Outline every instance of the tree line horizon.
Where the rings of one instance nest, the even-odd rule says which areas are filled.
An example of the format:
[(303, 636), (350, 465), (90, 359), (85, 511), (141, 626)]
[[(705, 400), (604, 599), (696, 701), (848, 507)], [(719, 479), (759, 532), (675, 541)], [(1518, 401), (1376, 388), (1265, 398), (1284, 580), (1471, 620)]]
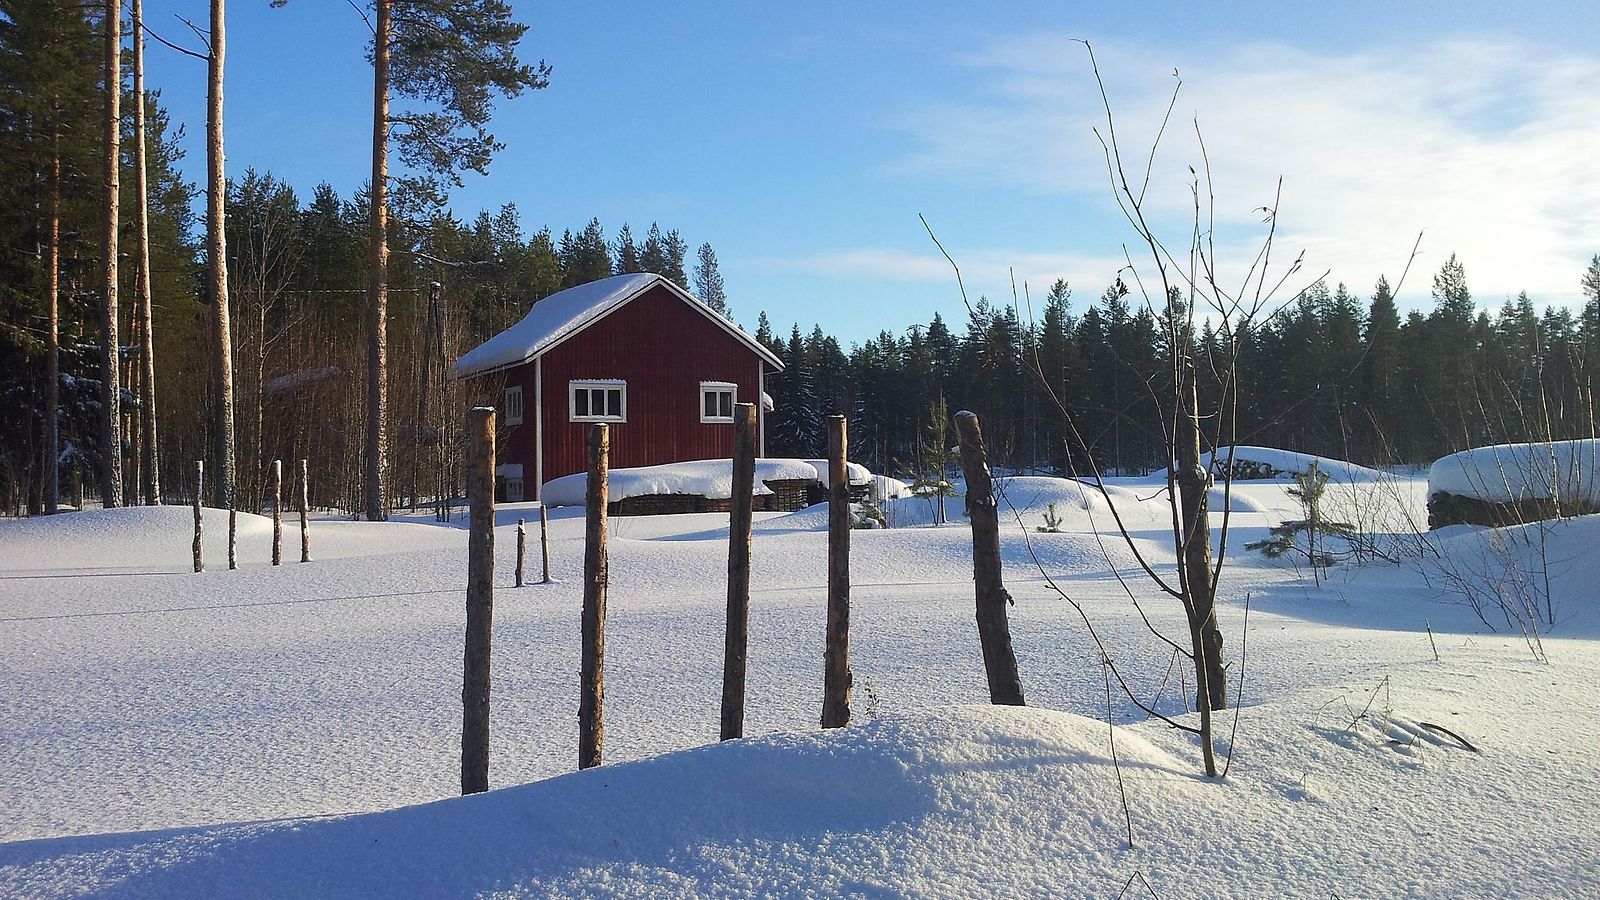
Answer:
[[(485, 83), (432, 85), (425, 73), (402, 71), (408, 90), (439, 90), (465, 104), (450, 121), (403, 121), (417, 139), (396, 138), (409, 174), (393, 175), (382, 223), (382, 259), (373, 253), (373, 180), (345, 196), (323, 183), (304, 200), (273, 174), (246, 169), (212, 192), (181, 177), (179, 134), (156, 92), (122, 91), (117, 178), (103, 179), (101, 21), (63, 0), (34, 4), (0, 0), (0, 331), (0, 507), (11, 513), (44, 510), (52, 458), (64, 489), (93, 495), (107, 463), (105, 418), (118, 417), (125, 492), (137, 498), (140, 460), (151, 459), (179, 497), (192, 481), (194, 460), (238, 456), (237, 476), (222, 477), (212, 502), (258, 508), (271, 459), (311, 459), (313, 503), (372, 515), (372, 440), (384, 456), (381, 510), (455, 491), (466, 401), (492, 392), (439, 377), (454, 358), (516, 321), (538, 300), (562, 288), (623, 272), (659, 272), (727, 314), (729, 302), (713, 249), (654, 223), (640, 236), (627, 223), (609, 237), (597, 218), (556, 235), (548, 226), (529, 234), (514, 203), (464, 221), (448, 209), (443, 190), (461, 166), (481, 171), (496, 144), (484, 130), (488, 92), (542, 88), (548, 73), (506, 57), (524, 31), (493, 1), (471, 15), (428, 0), (406, 0), (427, 15), (466, 15), (485, 35)], [(931, 318), (846, 345), (816, 323), (773, 323), (761, 312), (755, 334), (787, 367), (769, 380), (768, 452), (812, 458), (822, 455), (826, 416), (848, 415), (857, 459), (877, 471), (911, 475), (943, 463), (949, 411), (967, 407), (983, 416), (992, 461), (1001, 466), (1073, 474), (1088, 466), (1127, 473), (1163, 467), (1173, 368), (1165, 303), (1129, 295), (1116, 272), (1105, 286), (1056, 284), (1022, 308), (978, 297), (960, 322)], [(1260, 321), (1221, 341), (1206, 321), (1180, 337), (1198, 360), (1197, 390), (1214, 398), (1235, 365), (1234, 440), (1382, 465), (1427, 463), (1448, 452), (1487, 443), (1594, 436), (1600, 375), (1600, 254), (1580, 273), (1583, 308), (1538, 308), (1525, 293), (1491, 310), (1478, 307), (1454, 255), (1433, 276), (1431, 309), (1400, 314), (1387, 281), (1379, 275), (1370, 292), (1320, 280)], [(148, 261), (112, 267), (113, 303), (106, 305), (102, 192), (106, 179), (117, 185), (122, 207), (147, 202)], [(430, 126), (463, 130), (463, 158), (429, 157)], [(59, 378), (48, 377), (45, 296), (57, 298)], [(1069, 447), (1057, 399), (1071, 412), (1093, 459)], [(112, 216), (112, 247), (136, 245), (138, 225)], [(147, 409), (161, 411), (156, 447), (142, 447), (148, 432), (135, 421)], [(196, 208), (215, 192), (221, 229), (202, 228)], [(153, 388), (141, 372), (144, 339), (154, 348)], [(147, 328), (136, 306), (113, 302), (148, 291)], [(57, 266), (45, 253), (54, 196)], [(380, 388), (383, 429), (371, 428), (375, 381)], [(105, 335), (124, 335), (108, 368)], [(227, 263), (219, 273), (206, 264), (218, 247)], [(60, 395), (55, 417), (45, 400), (53, 383)], [(380, 268), (382, 304), (372, 303)], [(53, 458), (48, 423), (58, 424)]]

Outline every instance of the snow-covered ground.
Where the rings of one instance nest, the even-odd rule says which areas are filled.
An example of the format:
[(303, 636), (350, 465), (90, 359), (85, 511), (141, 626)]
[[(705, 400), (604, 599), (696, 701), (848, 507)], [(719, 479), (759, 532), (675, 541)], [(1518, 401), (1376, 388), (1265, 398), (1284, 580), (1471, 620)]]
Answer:
[[(1080, 605), (1140, 695), (1191, 724), (1171, 649), (1148, 632), (1126, 590), (1162, 632), (1181, 637), (1182, 610), (1149, 585), (1109, 516), (1114, 503), (1147, 561), (1171, 571), (1170, 524), (1159, 480), (1114, 480), (1106, 491), (1053, 478), (1004, 479), (1003, 550), (1015, 642), (1029, 709), (989, 708), (973, 621), (970, 543), (959, 496), (946, 501), (950, 526), (916, 526), (927, 498), (890, 500), (900, 527), (852, 533), (852, 634), (856, 726), (819, 731), (825, 556), (822, 510), (757, 515), (746, 740), (717, 745), (727, 516), (612, 518), (605, 767), (575, 774), (582, 510), (553, 511), (554, 584), (510, 588), (517, 504), (499, 509), (490, 794), (457, 799), (466, 532), (422, 522), (313, 522), (313, 563), (268, 566), (269, 522), (241, 515), (241, 569), (225, 570), (225, 514), (207, 511), (207, 572), (190, 572), (190, 510), (181, 507), (85, 512), (0, 526), (0, 896), (415, 896), (970, 895), (1395, 897), (1593, 896), (1600, 887), (1600, 516), (1508, 533), (1458, 526), (1423, 541), (1403, 523), (1421, 521), (1426, 482), (1385, 478), (1330, 489), (1330, 500), (1387, 526), (1404, 561), (1341, 565), (1314, 585), (1308, 573), (1240, 549), (1299, 510), (1280, 482), (1234, 485), (1220, 615), (1239, 712), (1220, 717), (1219, 744), (1236, 752), (1226, 778), (1204, 779), (1194, 740), (1144, 716), (1112, 687), (1109, 730), (1105, 675), (1079, 614), (1046, 584), (1046, 574)], [(1487, 628), (1462, 591), (1484, 598), (1532, 561), (1549, 580), (1550, 617), (1536, 636)], [(1051, 503), (1062, 532), (1037, 531)]]

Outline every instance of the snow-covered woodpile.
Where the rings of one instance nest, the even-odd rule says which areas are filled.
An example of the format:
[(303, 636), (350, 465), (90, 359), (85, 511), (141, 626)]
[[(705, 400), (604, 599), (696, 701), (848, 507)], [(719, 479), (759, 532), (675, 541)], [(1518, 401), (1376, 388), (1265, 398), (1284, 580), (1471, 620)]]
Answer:
[(1592, 440), (1507, 444), (1476, 448), (1439, 459), (1429, 471), (1428, 515), (1430, 529), (1459, 524), (1501, 526), (1600, 512), (1600, 441)]

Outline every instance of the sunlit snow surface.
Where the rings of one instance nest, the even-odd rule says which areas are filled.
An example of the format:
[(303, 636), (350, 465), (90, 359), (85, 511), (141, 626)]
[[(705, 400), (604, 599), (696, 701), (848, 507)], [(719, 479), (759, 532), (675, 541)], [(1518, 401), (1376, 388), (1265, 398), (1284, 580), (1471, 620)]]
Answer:
[[(1106, 489), (1034, 477), (1002, 479), (1003, 555), (1027, 710), (989, 708), (973, 620), (970, 538), (958, 497), (947, 500), (948, 526), (931, 528), (933, 501), (910, 497), (887, 504), (891, 529), (852, 533), (852, 640), (856, 728), (819, 731), (826, 541), (823, 510), (758, 515), (755, 532), (747, 740), (716, 745), (725, 599), (726, 515), (612, 518), (605, 767), (575, 774), (582, 511), (556, 510), (551, 523), (556, 583), (511, 589), (517, 504), (498, 511), (491, 793), (458, 800), (465, 532), (420, 513), (384, 525), (315, 518), (312, 563), (299, 564), (296, 525), (286, 521), (287, 565), (269, 566), (270, 521), (240, 515), (240, 570), (226, 571), (224, 512), (206, 511), (207, 571), (191, 573), (189, 508), (111, 510), (0, 524), (0, 896), (687, 896), (700, 895), (1111, 896), (1144, 878), (1160, 897), (1593, 896), (1600, 863), (1600, 516), (1555, 523), (1533, 541), (1460, 526), (1430, 538), (1431, 563), (1340, 565), (1315, 587), (1308, 572), (1240, 549), (1298, 509), (1281, 484), (1235, 484), (1220, 605), (1233, 694), (1245, 683), (1228, 777), (1205, 780), (1194, 740), (1146, 717), (1112, 687), (1116, 750), (1134, 838), (1131, 849), (1106, 725), (1106, 676), (1082, 620), (1045, 577), (1079, 603), (1136, 691), (1188, 724), (1172, 648), (1146, 630), (1127, 589), (1156, 626), (1182, 643), (1182, 610), (1142, 574), (1135, 552), (1172, 579), (1171, 522), (1160, 480), (1117, 480)], [(1447, 571), (1492, 576), (1495, 560), (1536, 549), (1548, 563), (1558, 625), (1539, 636), (1545, 662), (1522, 633), (1491, 632), (1450, 590)], [(1425, 482), (1379, 477), (1329, 499), (1397, 533), (1421, 517)], [(1232, 711), (1218, 719), (1222, 751), (1234, 733)], [(1134, 535), (1134, 549), (1116, 535), (1113, 508)], [(1062, 533), (1039, 532), (1051, 503)], [(1460, 734), (1477, 753), (1422, 722)]]

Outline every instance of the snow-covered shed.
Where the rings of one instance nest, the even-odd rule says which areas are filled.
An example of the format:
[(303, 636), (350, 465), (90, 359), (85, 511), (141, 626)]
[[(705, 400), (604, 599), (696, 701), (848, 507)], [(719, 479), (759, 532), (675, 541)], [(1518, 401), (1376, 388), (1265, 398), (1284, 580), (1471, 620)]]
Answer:
[(766, 410), (762, 401), (767, 376), (784, 368), (775, 355), (742, 329), (671, 281), (655, 274), (628, 274), (604, 278), (558, 292), (535, 303), (522, 320), (456, 360), (452, 373), (458, 378), (495, 379), (500, 392), (497, 491), (506, 501), (535, 499), (543, 482), (585, 469), (585, 439), (592, 422), (611, 424), (611, 464), (618, 468), (731, 457), (734, 403), (755, 402), (763, 456)]

